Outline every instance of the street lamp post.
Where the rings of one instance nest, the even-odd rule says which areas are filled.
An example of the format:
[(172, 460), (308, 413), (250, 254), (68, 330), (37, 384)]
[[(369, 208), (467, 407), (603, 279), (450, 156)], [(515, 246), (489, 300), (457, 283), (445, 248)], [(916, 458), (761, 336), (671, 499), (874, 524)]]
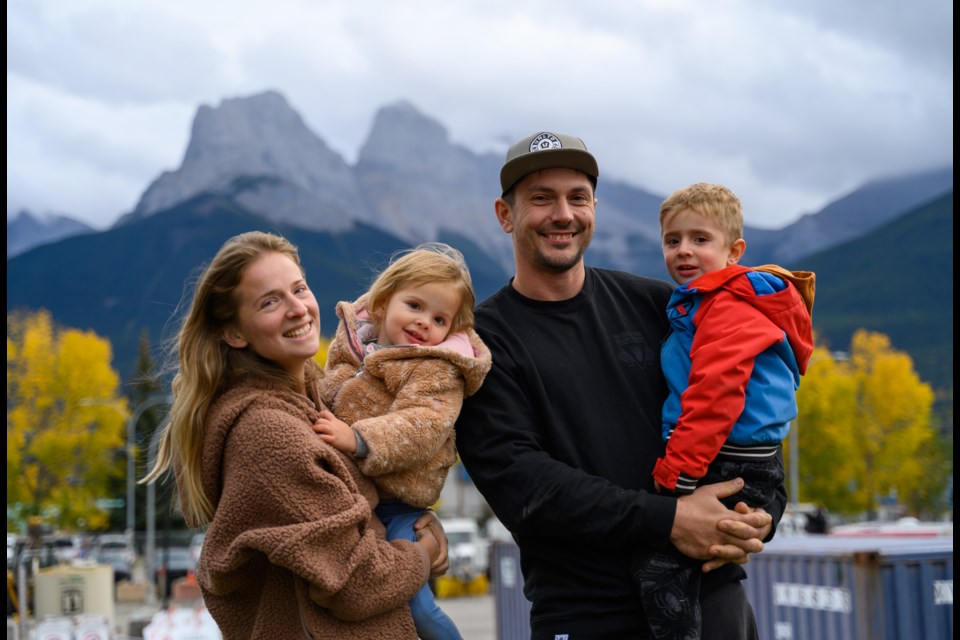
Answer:
[(140, 403), (127, 422), (127, 488), (126, 527), (125, 534), (131, 547), (135, 550), (135, 498), (136, 476), (136, 426), (145, 411), (151, 407), (161, 404), (168, 404), (172, 401), (168, 394), (156, 394), (150, 396)]
[[(168, 404), (172, 401), (168, 394), (155, 394), (148, 397), (138, 405), (133, 413), (126, 419), (126, 448), (125, 452), (127, 464), (126, 481), (126, 519), (125, 536), (130, 548), (135, 550), (135, 515), (136, 459), (136, 426), (145, 411), (151, 407), (160, 404)], [(85, 406), (105, 406), (113, 408), (126, 417), (126, 412), (120, 409), (115, 402), (90, 398), (84, 398), (79, 403)]]
[[(156, 568), (156, 485), (158, 481), (147, 483), (146, 504), (146, 547), (145, 551), (146, 557), (147, 583), (148, 587), (147, 594), (147, 604), (152, 605), (156, 604), (155, 578)], [(152, 467), (155, 463), (157, 452), (162, 434), (162, 430), (157, 430), (151, 439), (148, 450), (148, 464)]]

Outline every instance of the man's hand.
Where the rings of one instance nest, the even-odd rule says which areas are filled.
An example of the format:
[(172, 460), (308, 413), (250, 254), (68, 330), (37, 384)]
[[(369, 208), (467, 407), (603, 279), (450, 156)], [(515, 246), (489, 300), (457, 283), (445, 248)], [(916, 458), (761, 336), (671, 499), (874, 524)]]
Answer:
[(431, 577), (438, 577), (445, 574), (449, 569), (448, 546), (448, 541), (439, 519), (431, 509), (424, 514), (414, 523), (414, 531), (418, 532), (423, 529), (428, 529), (436, 539), (439, 545), (439, 554), (437, 558), (433, 563), (431, 567)]
[[(737, 520), (723, 519), (718, 524), (718, 529), (742, 541), (753, 539), (764, 540), (769, 534), (772, 528), (772, 516), (761, 508), (752, 508), (742, 501), (735, 506), (735, 512), (742, 514), (755, 514), (759, 517), (752, 518), (747, 522)], [(723, 556), (737, 553), (732, 549), (727, 549), (725, 554), (721, 547), (711, 547), (711, 552), (717, 554), (717, 558), (709, 561), (703, 565), (703, 572), (709, 572), (729, 562), (735, 562), (739, 564), (744, 564), (749, 561), (749, 556), (731, 560), (727, 559)]]
[(747, 563), (749, 554), (763, 551), (762, 539), (769, 531), (772, 519), (769, 514), (761, 510), (751, 510), (742, 503), (734, 510), (728, 509), (718, 500), (736, 493), (743, 487), (743, 480), (739, 479), (698, 487), (692, 494), (679, 498), (670, 540), (680, 552), (690, 557), (707, 561), (703, 567), (704, 573), (730, 562), (741, 564)]

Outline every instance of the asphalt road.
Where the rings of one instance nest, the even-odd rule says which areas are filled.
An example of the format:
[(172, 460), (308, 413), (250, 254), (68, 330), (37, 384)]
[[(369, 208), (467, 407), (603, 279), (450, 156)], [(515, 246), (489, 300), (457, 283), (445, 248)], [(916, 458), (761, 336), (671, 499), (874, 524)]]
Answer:
[(468, 596), (453, 598), (445, 598), (438, 601), (439, 606), (452, 618), (463, 636), (464, 640), (496, 640), (496, 629), (494, 596), (489, 594), (478, 596)]

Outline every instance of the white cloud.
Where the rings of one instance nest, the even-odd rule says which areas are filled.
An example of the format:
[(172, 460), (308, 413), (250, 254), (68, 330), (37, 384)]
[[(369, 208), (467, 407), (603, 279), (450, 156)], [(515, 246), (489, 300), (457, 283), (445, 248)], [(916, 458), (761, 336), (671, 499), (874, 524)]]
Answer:
[(104, 227), (130, 208), (154, 177), (179, 165), (197, 106), (270, 89), (279, 90), (319, 136), (353, 162), (379, 108), (402, 98), (446, 126), (453, 140), (479, 151), (498, 150), (535, 129), (550, 128), (582, 136), (600, 160), (602, 174), (663, 194), (700, 179), (724, 182), (737, 192), (757, 226), (781, 226), (873, 178), (953, 164), (952, 3), (942, 0), (801, 1), (721, 0), (709, 4), (690, 0), (509, 2), (502, 0), (447, 3), (428, 0), (343, 2), (305, 0), (227, 1), (11, 0), (8, 4), (8, 216), (20, 208), (63, 212)]

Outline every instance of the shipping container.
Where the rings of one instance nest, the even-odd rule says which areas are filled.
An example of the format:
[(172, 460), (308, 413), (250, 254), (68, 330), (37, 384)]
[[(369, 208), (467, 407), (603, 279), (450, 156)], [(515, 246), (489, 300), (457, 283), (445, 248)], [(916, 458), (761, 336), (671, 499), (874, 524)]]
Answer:
[[(743, 584), (756, 614), (761, 640), (953, 640), (953, 542), (951, 538), (850, 538), (825, 535), (777, 537), (743, 566), (749, 577)], [(531, 605), (524, 595), (518, 548), (513, 542), (498, 541), (493, 544), (491, 572), (498, 640), (530, 640), (529, 617)]]
[(953, 538), (834, 537), (828, 534), (777, 538), (766, 544), (763, 552), (752, 556), (744, 568), (749, 576), (744, 585), (757, 617), (761, 640), (952, 640), (953, 634)]

